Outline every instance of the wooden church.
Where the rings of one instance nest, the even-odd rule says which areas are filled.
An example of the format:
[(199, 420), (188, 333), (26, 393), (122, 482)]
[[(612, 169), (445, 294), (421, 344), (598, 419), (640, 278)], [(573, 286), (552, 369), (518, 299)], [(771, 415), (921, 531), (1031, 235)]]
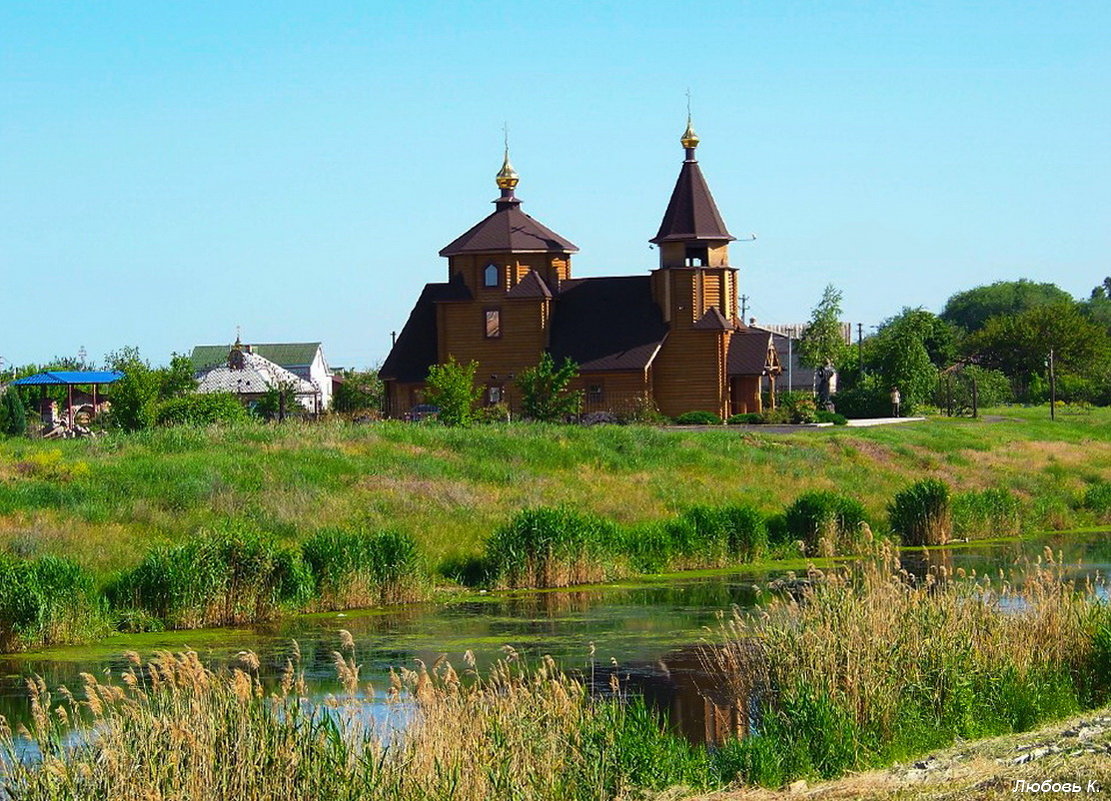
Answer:
[(400, 418), (424, 402), (424, 384), (430, 366), (453, 357), (461, 364), (477, 361), (486, 403), (505, 403), (516, 410), (514, 376), (536, 364), (545, 350), (560, 364), (566, 357), (578, 364), (586, 411), (621, 411), (652, 401), (663, 414), (674, 417), (688, 411), (705, 410), (723, 416), (761, 410), (761, 389), (773, 389), (780, 366), (769, 332), (747, 328), (739, 317), (737, 268), (730, 265), (728, 244), (733, 241), (717, 208), (695, 155), (699, 140), (689, 121), (681, 140), (686, 156), (657, 234), (650, 241), (658, 247), (659, 266), (644, 276), (574, 278), (570, 262), (578, 247), (523, 212), (515, 192), (519, 179), (506, 154), (496, 180), (500, 193), (494, 212), (439, 251), (448, 261), (448, 281), (426, 285), (380, 371), (386, 387), (387, 415)]

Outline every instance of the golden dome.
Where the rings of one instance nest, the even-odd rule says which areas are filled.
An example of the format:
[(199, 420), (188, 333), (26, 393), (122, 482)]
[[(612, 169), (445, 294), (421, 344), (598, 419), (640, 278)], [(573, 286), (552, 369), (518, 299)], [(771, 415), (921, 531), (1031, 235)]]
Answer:
[(692, 123), (690, 115), (688, 115), (688, 124), (686, 129), (681, 138), (681, 143), (685, 149), (695, 149), (701, 141), (693, 129)]
[(508, 148), (506, 148), (502, 167), (496, 177), (496, 183), (500, 190), (511, 190), (515, 188), (519, 181), (519, 176), (509, 160)]

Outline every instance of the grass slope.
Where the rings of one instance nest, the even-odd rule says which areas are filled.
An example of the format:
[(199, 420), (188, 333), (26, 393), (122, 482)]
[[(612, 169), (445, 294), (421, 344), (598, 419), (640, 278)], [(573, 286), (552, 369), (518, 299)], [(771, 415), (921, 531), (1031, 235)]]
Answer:
[(832, 489), (860, 498), (874, 520), (883, 521), (888, 502), (897, 491), (923, 476), (938, 477), (959, 490), (1004, 487), (1022, 499), (1026, 528), (1064, 528), (1101, 522), (1081, 504), (1092, 484), (1111, 479), (1111, 409), (1049, 420), (1047, 408), (1005, 409), (995, 421), (932, 419), (926, 422), (868, 429), (812, 429), (784, 435), (626, 427), (588, 428), (515, 424), (456, 429), (395, 423), (356, 426), (340, 423), (200, 429), (180, 428), (78, 441), (51, 442), (16, 440), (0, 441), (0, 549), (17, 556), (68, 555), (101, 575), (137, 563), (151, 545), (182, 542), (202, 528), (240, 521), (294, 543), (328, 526), (387, 527), (410, 533), (432, 562), (479, 553), (487, 536), (521, 507), (566, 504), (626, 523), (657, 519), (696, 504), (748, 503), (776, 513), (806, 489)]

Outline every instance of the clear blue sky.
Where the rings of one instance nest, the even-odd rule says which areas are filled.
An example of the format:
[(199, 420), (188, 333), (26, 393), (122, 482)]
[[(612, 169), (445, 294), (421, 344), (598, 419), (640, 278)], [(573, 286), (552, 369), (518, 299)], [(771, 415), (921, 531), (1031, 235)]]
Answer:
[(247, 341), (323, 340), (332, 363), (361, 367), (383, 358), (424, 282), (444, 280), (447, 266), (436, 251), (490, 211), (506, 120), (525, 210), (581, 247), (573, 266), (579, 276), (640, 273), (656, 263), (646, 241), (654, 235), (681, 161), (686, 89), (692, 90), (700, 161), (731, 232), (759, 236), (732, 249), (753, 314), (767, 323), (804, 320), (827, 282), (844, 289), (846, 318), (872, 325), (909, 304), (938, 309), (953, 291), (994, 280), (1029, 276), (1085, 296), (1111, 269), (1111, 2), (743, 2), (730, 2), (1, 3), (0, 11), (0, 357), (18, 363), (134, 345), (155, 362), (199, 343), (229, 342), (239, 324)]

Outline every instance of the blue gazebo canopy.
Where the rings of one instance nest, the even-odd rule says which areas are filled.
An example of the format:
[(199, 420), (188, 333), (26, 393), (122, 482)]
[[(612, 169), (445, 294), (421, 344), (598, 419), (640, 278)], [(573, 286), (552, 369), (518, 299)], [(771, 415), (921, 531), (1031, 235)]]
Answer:
[(67, 386), (109, 384), (124, 378), (124, 373), (117, 371), (48, 371), (11, 381), (12, 385), (29, 386)]

